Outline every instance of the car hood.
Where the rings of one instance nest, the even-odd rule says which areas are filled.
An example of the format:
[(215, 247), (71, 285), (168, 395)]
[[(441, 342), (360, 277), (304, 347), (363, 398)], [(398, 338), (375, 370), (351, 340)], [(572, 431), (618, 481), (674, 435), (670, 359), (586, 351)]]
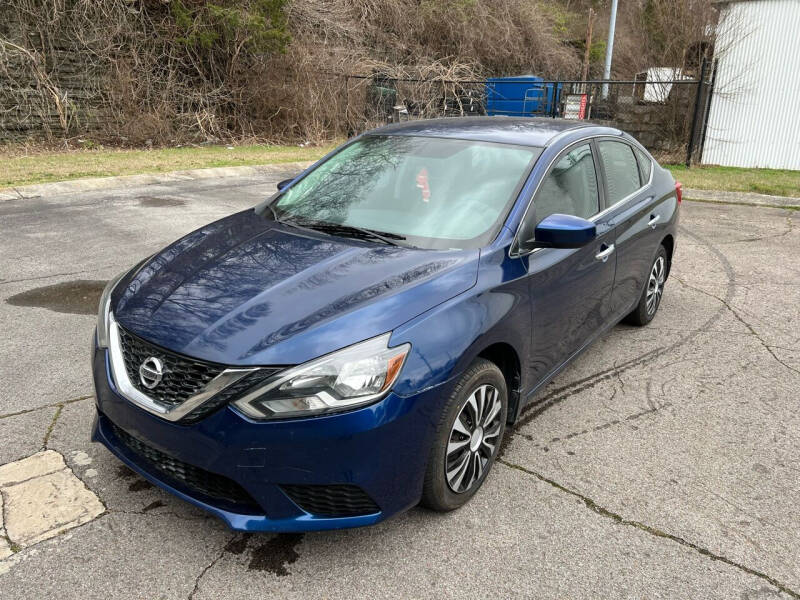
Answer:
[(430, 251), (371, 244), (290, 228), (248, 210), (215, 222), (184, 237), (149, 259), (135, 274), (124, 278), (111, 297), (115, 320), (130, 331), (162, 347), (197, 358), (230, 365), (280, 365), (297, 364), (388, 331), (475, 285), (479, 250)]

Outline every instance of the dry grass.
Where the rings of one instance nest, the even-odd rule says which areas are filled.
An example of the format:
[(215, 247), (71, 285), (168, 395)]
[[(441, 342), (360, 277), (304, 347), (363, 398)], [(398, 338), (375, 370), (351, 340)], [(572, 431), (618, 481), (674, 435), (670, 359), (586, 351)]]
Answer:
[(212, 167), (270, 164), (299, 161), (309, 161), (318, 159), (337, 144), (329, 143), (324, 145), (307, 147), (271, 145), (210, 146), (139, 150), (98, 149), (61, 152), (45, 151), (28, 152), (12, 148), (0, 149), (0, 163), (4, 166), (0, 172), (0, 189), (16, 186), (81, 178), (164, 172), (188, 169)]

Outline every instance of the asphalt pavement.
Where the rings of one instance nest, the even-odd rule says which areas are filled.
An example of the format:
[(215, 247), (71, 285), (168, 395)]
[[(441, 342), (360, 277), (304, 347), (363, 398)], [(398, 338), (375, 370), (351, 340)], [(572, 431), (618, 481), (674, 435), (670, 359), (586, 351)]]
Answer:
[(500, 462), (473, 501), (457, 512), (439, 515), (419, 508), (372, 528), (299, 535), (243, 534), (136, 477), (105, 449), (88, 441), (94, 407), (88, 349), (103, 282), (176, 238), (212, 220), (253, 205), (274, 191), (275, 182), (293, 173), (288, 166), (237, 176), (120, 182), (119, 187), (77, 191), (69, 189), (0, 202), (0, 463), (51, 464), (45, 476), (71, 480), (76, 502), (101, 503), (65, 528), (61, 522), (49, 539), (13, 540), (11, 519), (19, 482), (0, 489), (7, 531), (0, 530), (8, 550), (0, 563), (0, 598), (34, 598), (429, 598), (599, 598), (800, 598), (800, 418), (797, 405), (800, 386), (800, 212), (783, 208), (683, 202), (675, 262), (658, 316), (647, 328), (616, 326), (549, 385), (512, 431)]

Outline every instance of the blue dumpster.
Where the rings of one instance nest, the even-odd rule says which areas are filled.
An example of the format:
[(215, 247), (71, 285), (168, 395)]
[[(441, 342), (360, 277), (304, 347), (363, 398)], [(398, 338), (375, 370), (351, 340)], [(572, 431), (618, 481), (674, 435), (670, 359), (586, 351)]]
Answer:
[(557, 115), (562, 85), (552, 83), (544, 83), (543, 78), (531, 75), (522, 76), (487, 78), (486, 83), (486, 107), (488, 115), (530, 116), (543, 115)]

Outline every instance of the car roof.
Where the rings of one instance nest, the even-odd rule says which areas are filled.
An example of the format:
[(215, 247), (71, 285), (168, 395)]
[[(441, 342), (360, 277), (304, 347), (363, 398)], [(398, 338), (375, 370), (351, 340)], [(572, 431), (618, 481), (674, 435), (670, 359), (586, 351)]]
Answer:
[(493, 116), (489, 117), (455, 117), (408, 121), (392, 124), (370, 131), (366, 135), (399, 135), (437, 137), (493, 142), (540, 147), (546, 146), (551, 139), (566, 131), (582, 128), (594, 128), (604, 132), (609, 129), (581, 121), (542, 117), (516, 117)]

